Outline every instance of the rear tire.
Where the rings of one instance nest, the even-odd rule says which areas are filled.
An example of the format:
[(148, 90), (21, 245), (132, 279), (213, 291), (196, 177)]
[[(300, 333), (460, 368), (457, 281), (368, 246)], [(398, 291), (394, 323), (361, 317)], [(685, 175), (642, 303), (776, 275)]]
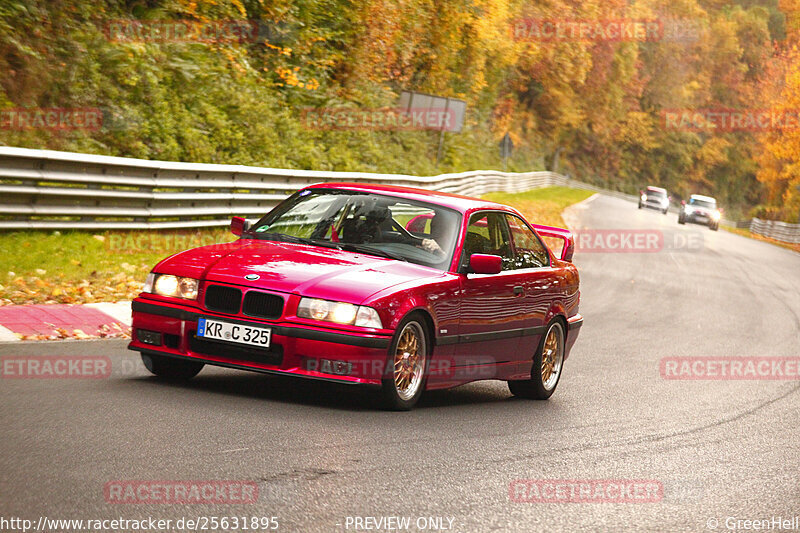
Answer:
[(382, 407), (388, 410), (401, 411), (407, 411), (413, 408), (419, 400), (425, 388), (429, 358), (431, 352), (428, 332), (423, 318), (417, 313), (412, 313), (403, 319), (391, 344), (387, 359), (387, 365), (381, 387)]
[(515, 396), (528, 399), (546, 400), (553, 394), (560, 379), (563, 367), (565, 347), (565, 334), (563, 324), (556, 319), (549, 326), (534, 357), (531, 373), (531, 378), (528, 380), (508, 381), (509, 391)]
[(195, 362), (149, 353), (140, 353), (144, 366), (153, 374), (163, 378), (175, 380), (187, 380), (192, 378), (198, 374), (204, 366), (204, 363)]

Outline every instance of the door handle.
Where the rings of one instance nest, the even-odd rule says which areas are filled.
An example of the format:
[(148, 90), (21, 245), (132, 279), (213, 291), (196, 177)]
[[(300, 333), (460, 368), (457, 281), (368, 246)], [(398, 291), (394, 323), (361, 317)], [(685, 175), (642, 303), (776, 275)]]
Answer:
[(523, 294), (524, 292), (524, 290), (522, 286), (516, 286), (513, 288), (513, 292), (515, 296), (519, 296)]

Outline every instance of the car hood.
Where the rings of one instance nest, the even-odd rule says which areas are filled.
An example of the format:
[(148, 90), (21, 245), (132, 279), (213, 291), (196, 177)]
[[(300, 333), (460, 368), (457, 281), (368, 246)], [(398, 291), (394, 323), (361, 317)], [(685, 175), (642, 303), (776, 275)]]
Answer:
[[(200, 247), (176, 254), (159, 263), (154, 271), (196, 278), (202, 280), (226, 283), (359, 304), (374, 293), (395, 285), (419, 279), (441, 277), (445, 273), (431, 268), (381, 257), (308, 245), (258, 240), (241, 239), (231, 243)], [(246, 280), (245, 275), (258, 275), (258, 280)]]

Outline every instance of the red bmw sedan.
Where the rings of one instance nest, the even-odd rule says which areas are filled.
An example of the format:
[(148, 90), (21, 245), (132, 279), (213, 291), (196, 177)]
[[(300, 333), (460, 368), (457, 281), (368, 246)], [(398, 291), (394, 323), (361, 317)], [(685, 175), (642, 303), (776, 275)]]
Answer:
[[(143, 291), (133, 302), (133, 333), (129, 348), (139, 352), (148, 371), (165, 378), (189, 379), (207, 364), (266, 373), (290, 375), (378, 388), (387, 409), (410, 410), (425, 390), (451, 387), (481, 379), (507, 380), (511, 393), (521, 397), (546, 400), (554, 391), (583, 321), (579, 311), (579, 274), (571, 262), (574, 244), (570, 231), (530, 224), (511, 207), (472, 198), (405, 187), (327, 183), (299, 190), (254, 224), (235, 216), (230, 227), (239, 238), (232, 243), (200, 247), (176, 254), (158, 263), (148, 277)], [(541, 237), (557, 238), (564, 245), (557, 256)]]

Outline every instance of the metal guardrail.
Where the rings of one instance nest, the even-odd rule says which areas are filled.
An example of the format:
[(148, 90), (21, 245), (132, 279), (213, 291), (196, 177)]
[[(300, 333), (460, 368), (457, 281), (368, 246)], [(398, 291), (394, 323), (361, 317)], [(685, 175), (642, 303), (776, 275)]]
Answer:
[[(305, 186), (320, 182), (341, 182), (373, 183), (420, 187), (472, 196), (498, 191), (515, 193), (547, 186), (559, 185), (593, 191), (634, 202), (638, 201), (638, 196), (604, 189), (550, 172), (507, 173), (498, 171), (476, 171), (425, 177), (395, 174), (293, 170), (245, 166), (155, 161), (65, 152), (7, 147), (0, 147), (0, 230), (29, 229), (164, 229), (227, 226), (231, 216), (260, 217), (293, 192)], [(749, 225), (752, 232), (785, 242), (800, 243), (800, 225), (754, 219)], [(722, 219), (722, 224), (737, 227), (744, 224)]]
[(474, 196), (496, 191), (519, 192), (549, 185), (567, 185), (568, 179), (550, 172), (508, 173), (496, 171), (477, 171), (426, 177), (406, 175), (293, 170), (227, 165), (166, 162), (31, 149), (0, 147), (0, 229), (157, 229), (223, 226), (229, 224), (231, 216), (260, 217), (294, 191), (312, 183), (341, 181), (413, 186)]
[(732, 228), (743, 229), (749, 228), (751, 224), (751, 220), (738, 221), (721, 218), (720, 225)]
[(791, 224), (779, 221), (762, 220), (754, 217), (750, 223), (750, 231), (753, 233), (787, 243), (797, 244), (800, 243), (800, 224)]

